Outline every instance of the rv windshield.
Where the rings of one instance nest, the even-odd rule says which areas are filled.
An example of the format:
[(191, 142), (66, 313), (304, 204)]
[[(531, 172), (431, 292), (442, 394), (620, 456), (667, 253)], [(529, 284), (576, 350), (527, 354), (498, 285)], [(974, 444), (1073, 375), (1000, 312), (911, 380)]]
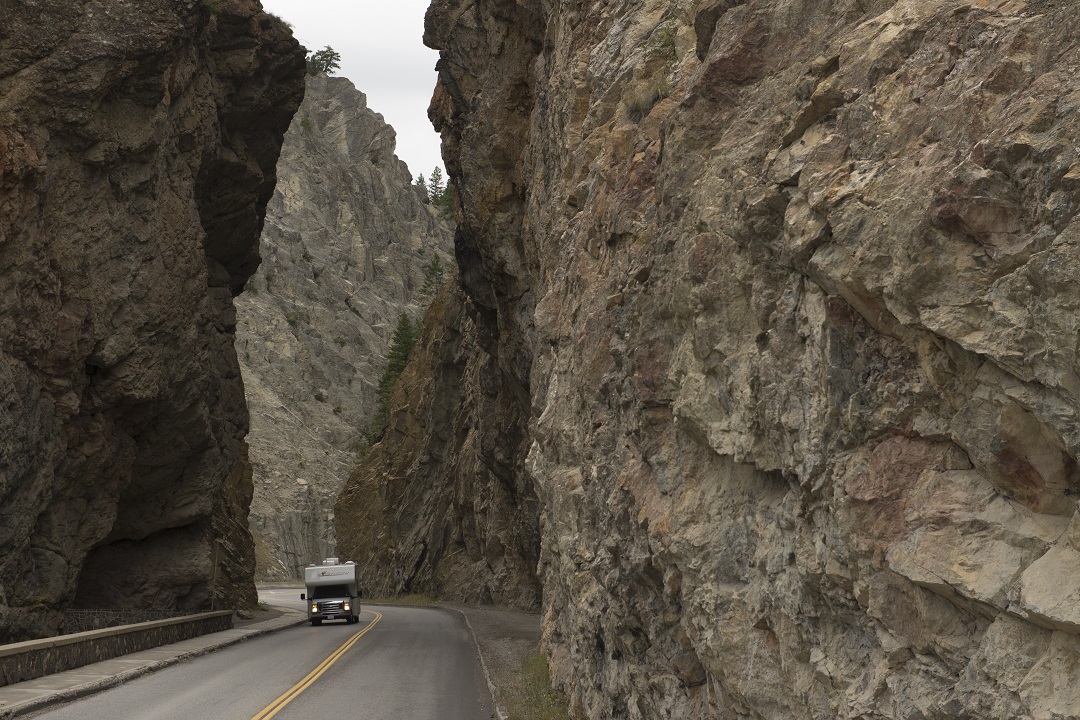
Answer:
[(332, 598), (336, 598), (349, 597), (348, 587), (343, 584), (320, 586), (313, 588), (310, 597), (313, 600)]

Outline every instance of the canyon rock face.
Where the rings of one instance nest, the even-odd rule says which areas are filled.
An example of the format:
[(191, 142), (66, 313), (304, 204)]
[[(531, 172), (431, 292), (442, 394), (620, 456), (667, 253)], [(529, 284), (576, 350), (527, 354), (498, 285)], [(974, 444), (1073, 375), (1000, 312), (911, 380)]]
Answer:
[(257, 243), (283, 134), (303, 94), (304, 54), (284, 24), (247, 0), (213, 3), (148, 1), (118, 7), (106, 2), (4, 2), (0, 8), (0, 392), (0, 642), (54, 634), (66, 606), (190, 609), (254, 604), (253, 551), (246, 518), (252, 490), (244, 440), (248, 419), (233, 342), (234, 298), (259, 262)]
[(540, 589), (535, 570), (539, 552), (538, 510), (535, 492), (514, 462), (522, 457), (521, 405), (501, 389), (507, 384), (497, 363), (479, 348), (479, 329), (456, 282), (447, 282), (425, 317), (421, 335), (392, 393), (387, 426), (379, 442), (366, 452), (337, 500), (335, 517), (340, 557), (360, 558), (362, 584), (367, 595), (423, 594), (470, 603), (494, 604), (531, 609), (539, 609)]
[[(431, 110), (458, 193), (457, 257), (475, 339), (499, 384), (486, 392), (517, 404), (513, 425), (485, 427), (458, 417), (453, 426), (479, 431), (477, 466), (509, 466), (511, 487), (533, 490), (539, 498), (545, 642), (556, 684), (568, 693), (574, 718), (1069, 718), (1080, 708), (1080, 518), (1078, 325), (1080, 253), (1080, 38), (1070, 2), (1047, 0), (640, 0), (580, 2), (435, 0), (428, 13), (426, 43), (441, 50), (440, 81)], [(441, 471), (390, 462), (382, 486), (399, 498)], [(433, 421), (415, 398), (398, 410), (401, 432)], [(397, 556), (419, 557), (429, 532)]]
[(256, 484), (250, 519), (256, 546), (260, 579), (302, 579), (304, 566), (335, 553), (333, 503), (354, 464), (359, 441), (376, 408), (376, 390), (395, 325), (402, 311), (419, 320), (435, 291), (424, 292), (426, 270), (435, 258), (447, 275), (452, 264), (452, 230), (412, 183), (408, 167), (394, 155), (396, 135), (348, 79), (319, 76), (308, 77), (305, 99), (286, 134), (278, 166), (278, 184), (269, 205), (261, 242), (262, 264), (237, 303), (237, 345), (251, 417), (250, 454)]

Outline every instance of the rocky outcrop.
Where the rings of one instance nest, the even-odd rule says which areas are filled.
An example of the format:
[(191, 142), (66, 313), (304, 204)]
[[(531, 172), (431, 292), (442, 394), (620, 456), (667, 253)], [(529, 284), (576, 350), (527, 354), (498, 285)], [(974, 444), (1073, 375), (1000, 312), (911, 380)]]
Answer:
[(362, 586), (369, 595), (384, 596), (415, 592), (463, 602), (539, 608), (540, 589), (535, 570), (539, 552), (538, 510), (535, 492), (522, 472), (514, 473), (513, 459), (521, 457), (520, 406), (499, 389), (506, 385), (498, 365), (478, 347), (477, 326), (465, 308), (463, 293), (454, 281), (444, 287), (426, 315), (421, 337), (392, 395), (388, 424), (379, 442), (366, 452), (337, 499), (335, 516), (340, 556), (360, 558)]
[[(540, 519), (537, 492), (524, 464), (529, 448), (531, 337), (516, 332), (516, 324), (527, 328), (531, 292), (526, 274), (520, 160), (527, 148), (529, 96), (521, 78), (536, 49), (536, 42), (510, 23), (499, 36), (500, 60), (511, 64), (485, 66), (484, 77), (443, 75), (429, 113), (443, 137), (443, 156), (454, 182), (456, 215), (455, 253), (460, 284), (468, 291), (465, 300), (443, 296), (445, 305), (426, 319), (423, 351), (415, 352), (396, 392), (387, 433), (351, 476), (336, 505), (339, 547), (354, 549), (373, 592), (421, 592), (464, 602), (489, 602), (525, 608), (539, 606), (540, 588), (535, 572), (539, 554)], [(440, 33), (454, 26), (455, 8), (435, 6), (429, 10), (427, 44), (436, 47), (446, 39)], [(470, 142), (483, 160), (463, 170), (461, 147)], [(489, 255), (477, 241), (480, 226), (500, 246)], [(523, 28), (533, 16), (519, 6), (508, 10)], [(471, 60), (488, 63), (487, 47), (473, 47)], [(469, 105), (469, 121), (461, 123), (457, 103)], [(480, 19), (469, 9), (467, 24)], [(481, 207), (492, 212), (482, 218), (476, 213)], [(485, 203), (476, 202), (476, 193), (484, 193)], [(473, 37), (471, 41), (486, 44), (487, 38)]]
[(0, 642), (55, 633), (67, 606), (183, 609), (254, 604), (253, 549), (245, 522), (251, 491), (244, 441), (248, 421), (233, 343), (233, 298), (259, 263), (257, 242), (283, 133), (303, 93), (304, 54), (282, 22), (262, 13), (257, 1), (223, 0), (219, 3), (142, 2), (118, 8), (108, 3), (2, 2), (0, 12), (0, 398)]
[[(1080, 368), (1075, 324), (1080, 155), (1077, 149), (1080, 41), (1067, 1), (869, 0), (795, 4), (770, 0), (606, 3), (436, 0), (428, 12), (426, 41), (443, 52), (433, 114), (460, 202), (457, 253), (478, 343), (497, 368), (497, 390), (522, 410), (511, 427), (487, 428), (478, 465), (490, 465), (508, 435), (515, 486), (534, 489), (539, 499), (545, 642), (556, 682), (569, 693), (576, 718), (1063, 718), (1076, 716), (1080, 622), (1077, 617)], [(385, 486), (423, 482), (414, 468), (389, 463)]]
[(354, 463), (362, 434), (376, 408), (376, 390), (393, 330), (402, 311), (419, 320), (433, 293), (424, 294), (425, 271), (434, 258), (449, 273), (452, 231), (413, 185), (407, 166), (395, 156), (395, 134), (348, 79), (320, 76), (308, 77), (306, 96), (286, 135), (279, 162), (277, 188), (269, 204), (261, 245), (263, 263), (237, 304), (237, 344), (251, 416), (250, 446), (256, 486), (250, 518), (258, 549), (258, 576), (267, 579), (301, 579), (305, 565), (335, 554), (333, 503)]

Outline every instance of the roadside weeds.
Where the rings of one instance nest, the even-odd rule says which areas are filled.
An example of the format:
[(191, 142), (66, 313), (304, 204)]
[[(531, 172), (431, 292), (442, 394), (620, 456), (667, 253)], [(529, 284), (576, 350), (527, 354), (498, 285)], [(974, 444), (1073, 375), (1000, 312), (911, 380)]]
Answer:
[(538, 651), (540, 636), (540, 618), (538, 614), (498, 608), (469, 606), (441, 603), (437, 606), (462, 614), (477, 646), (476, 650), (493, 699), (496, 717), (500, 720), (565, 720), (568, 714), (566, 701), (551, 689), (546, 657)]
[(546, 656), (539, 652), (523, 661), (521, 669), (521, 686), (506, 689), (505, 700), (510, 720), (565, 720), (568, 716), (568, 703), (564, 697), (552, 689)]

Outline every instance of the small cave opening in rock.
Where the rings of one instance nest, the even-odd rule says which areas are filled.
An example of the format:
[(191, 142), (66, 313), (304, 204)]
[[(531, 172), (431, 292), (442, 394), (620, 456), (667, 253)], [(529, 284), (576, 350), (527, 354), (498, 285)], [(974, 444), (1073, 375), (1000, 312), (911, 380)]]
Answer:
[(210, 608), (213, 582), (213, 550), (209, 543), (206, 522), (202, 521), (177, 528), (167, 529), (142, 539), (122, 539), (99, 546), (90, 551), (83, 565), (72, 605), (73, 609), (152, 610), (196, 611)]

